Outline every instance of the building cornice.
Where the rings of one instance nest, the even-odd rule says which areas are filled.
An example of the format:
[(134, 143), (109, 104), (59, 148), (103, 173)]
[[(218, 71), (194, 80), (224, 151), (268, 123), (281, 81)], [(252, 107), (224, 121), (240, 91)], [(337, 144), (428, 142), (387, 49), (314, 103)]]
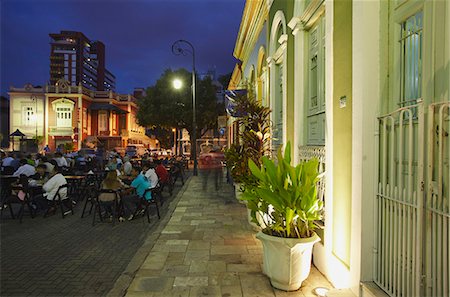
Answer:
[(246, 2), (240, 26), (233, 54), (239, 60), (243, 61), (245, 67), (245, 62), (247, 61), (253, 47), (254, 47), (267, 19), (269, 10), (267, 4), (267, 0), (255, 1), (248, 0)]

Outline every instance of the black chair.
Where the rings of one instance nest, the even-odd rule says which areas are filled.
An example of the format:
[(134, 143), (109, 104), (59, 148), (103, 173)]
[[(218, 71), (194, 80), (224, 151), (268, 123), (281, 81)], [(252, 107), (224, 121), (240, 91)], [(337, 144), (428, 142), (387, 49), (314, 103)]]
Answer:
[[(19, 210), (17, 215), (21, 224), (26, 205), (27, 205), (31, 218), (34, 218), (33, 208), (31, 206), (30, 195), (30, 191), (28, 183), (28, 177), (24, 175), (20, 175), (19, 182), (20, 186), (15, 187), (11, 187), (19, 192), (14, 195), (9, 195), (4, 203), (4, 204), (8, 205), (12, 219), (15, 219), (15, 217), (12, 205), (15, 204), (19, 204), (20, 206)], [(24, 196), (23, 199), (19, 198), (20, 190)]]
[(98, 187), (96, 182), (94, 182), (86, 185), (85, 195), (85, 201), (81, 216), (81, 218), (83, 218), (85, 214), (88, 204), (90, 204), (89, 215), (90, 215), (95, 204), (95, 200), (98, 195)]
[[(53, 200), (49, 201), (51, 206), (52, 207), (49, 207), (44, 215), (44, 218), (48, 216), (53, 208), (54, 209), (59, 206), (61, 211), (62, 218), (64, 219), (66, 215), (70, 212), (73, 216), (74, 213), (73, 208), (73, 204), (68, 192), (68, 184), (64, 184), (59, 187), (56, 194)], [(66, 199), (62, 199), (62, 189), (66, 189), (67, 196)], [(64, 207), (65, 207), (69, 210), (68, 211), (64, 211)]]
[[(153, 193), (155, 191), (155, 187), (151, 189), (146, 189), (143, 195), (140, 199), (135, 211), (133, 215), (133, 218), (135, 218), (137, 214), (140, 210), (144, 209), (143, 216), (147, 216), (148, 223), (150, 223), (149, 207), (152, 205), (155, 205), (157, 213), (158, 219), (160, 219), (160, 215), (158, 203), (156, 197)], [(152, 192), (152, 197), (151, 200), (144, 199), (146, 198), (145, 197), (148, 192)]]
[[(119, 220), (119, 213), (120, 215), (119, 206), (119, 191), (115, 190), (107, 189), (102, 189), (97, 193), (99, 193), (94, 199), (94, 211), (92, 225), (93, 227), (95, 224), (96, 215), (97, 211), (100, 219), (100, 222), (103, 222), (102, 207), (106, 214), (107, 213), (108, 213), (107, 205), (111, 205), (112, 215), (112, 223), (114, 227), (116, 219)], [(103, 201), (99, 200), (99, 198), (102, 193), (107, 194), (114, 194), (115, 196), (114, 200), (110, 201)]]

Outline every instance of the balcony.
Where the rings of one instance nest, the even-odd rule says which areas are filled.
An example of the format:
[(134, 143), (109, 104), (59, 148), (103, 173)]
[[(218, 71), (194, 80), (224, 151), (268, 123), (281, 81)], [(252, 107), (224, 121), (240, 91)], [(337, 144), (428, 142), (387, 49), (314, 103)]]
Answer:
[(53, 126), (49, 126), (49, 135), (54, 136), (72, 136), (73, 134), (73, 128), (71, 127), (63, 127)]

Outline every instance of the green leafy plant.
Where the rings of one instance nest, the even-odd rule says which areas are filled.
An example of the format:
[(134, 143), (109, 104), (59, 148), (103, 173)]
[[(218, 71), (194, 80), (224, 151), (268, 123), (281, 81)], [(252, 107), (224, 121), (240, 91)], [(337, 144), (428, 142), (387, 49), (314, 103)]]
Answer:
[(322, 217), (323, 202), (318, 199), (316, 185), (319, 177), (318, 168), (318, 159), (313, 159), (307, 162), (303, 162), (294, 167), (291, 164), (291, 149), (290, 144), (288, 141), (283, 155), (280, 147), (277, 156), (277, 163), (266, 156), (262, 157), (262, 163), (259, 167), (251, 158), (248, 162), (252, 174), (257, 180), (256, 185), (247, 187), (244, 192), (242, 199), (247, 201), (247, 207), (251, 210), (252, 220), (260, 226), (266, 234), (275, 236), (289, 238), (306, 238), (311, 236), (315, 228), (314, 222), (320, 220)]
[(240, 183), (243, 189), (248, 185), (255, 185), (257, 180), (251, 173), (247, 162), (251, 160), (258, 165), (261, 164), (261, 157), (270, 153), (270, 109), (261, 105), (254, 97), (250, 91), (249, 94), (239, 96), (235, 99), (236, 103), (236, 112), (245, 116), (239, 118), (239, 132), (240, 144), (232, 144), (229, 149), (225, 151), (225, 158), (232, 177), (235, 182)]

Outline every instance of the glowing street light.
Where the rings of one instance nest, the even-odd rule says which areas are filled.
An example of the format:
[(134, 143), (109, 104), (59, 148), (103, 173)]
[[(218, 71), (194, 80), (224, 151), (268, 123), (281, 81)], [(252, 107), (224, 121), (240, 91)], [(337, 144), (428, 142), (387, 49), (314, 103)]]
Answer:
[(183, 40), (177, 40), (172, 46), (172, 50), (173, 54), (178, 55), (183, 55), (192, 54), (192, 91), (193, 113), (193, 128), (191, 142), (191, 156), (193, 156), (194, 162), (193, 175), (196, 176), (198, 175), (197, 166), (198, 168), (196, 149), (196, 145), (197, 141), (196, 132), (197, 127), (196, 122), (196, 81), (195, 58), (195, 50), (193, 45), (189, 41)]
[(182, 88), (182, 84), (183, 84), (181, 80), (179, 79), (175, 79), (173, 82), (173, 87), (178, 90)]

